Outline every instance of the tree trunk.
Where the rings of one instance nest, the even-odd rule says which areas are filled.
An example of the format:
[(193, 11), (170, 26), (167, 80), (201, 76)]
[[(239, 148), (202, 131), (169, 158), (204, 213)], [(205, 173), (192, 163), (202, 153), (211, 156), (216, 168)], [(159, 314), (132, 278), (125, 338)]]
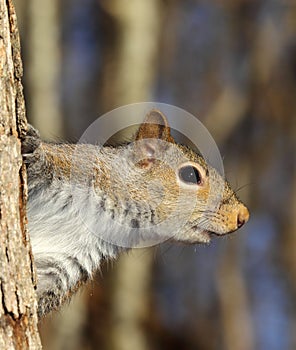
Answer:
[(22, 164), (20, 136), (26, 131), (26, 125), (25, 108), (21, 82), (22, 72), (22, 64), (20, 56), (20, 45), (15, 12), (11, 0), (0, 0), (0, 349), (41, 349), (41, 345), (37, 325), (37, 316), (36, 312), (37, 306), (34, 289), (35, 281), (29, 237), (26, 228), (26, 216), (25, 212), (26, 196), (26, 173)]

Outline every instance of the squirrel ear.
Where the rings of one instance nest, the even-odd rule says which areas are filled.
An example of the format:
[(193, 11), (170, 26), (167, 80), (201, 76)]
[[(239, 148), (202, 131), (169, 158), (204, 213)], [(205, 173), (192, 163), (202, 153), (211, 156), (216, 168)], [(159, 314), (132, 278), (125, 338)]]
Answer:
[(167, 119), (164, 114), (160, 111), (156, 109), (152, 109), (146, 116), (137, 133), (135, 139), (136, 141), (146, 139), (157, 139), (162, 140), (167, 142), (176, 143), (170, 133), (170, 128)]
[(154, 163), (157, 158), (157, 154), (161, 154), (165, 150), (168, 145), (165, 143), (176, 143), (170, 133), (170, 128), (167, 119), (163, 113), (156, 109), (152, 109), (145, 117), (144, 121), (140, 126), (135, 139), (135, 150), (139, 161), (137, 162), (140, 167), (150, 168)]

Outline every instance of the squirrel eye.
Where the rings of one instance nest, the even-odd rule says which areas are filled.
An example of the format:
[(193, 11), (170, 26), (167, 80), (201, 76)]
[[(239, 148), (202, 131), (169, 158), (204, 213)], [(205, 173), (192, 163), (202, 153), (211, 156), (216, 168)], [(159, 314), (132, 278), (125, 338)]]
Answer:
[(200, 185), (202, 181), (202, 178), (200, 172), (193, 166), (188, 165), (181, 168), (180, 168), (179, 172), (179, 176), (182, 181), (186, 183)]

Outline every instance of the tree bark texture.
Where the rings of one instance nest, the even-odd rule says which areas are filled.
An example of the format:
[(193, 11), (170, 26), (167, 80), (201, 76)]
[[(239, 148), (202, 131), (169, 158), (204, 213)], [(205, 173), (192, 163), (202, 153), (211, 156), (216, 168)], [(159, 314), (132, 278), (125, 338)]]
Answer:
[(22, 164), (20, 136), (26, 131), (25, 107), (21, 80), (22, 74), (22, 63), (20, 55), (20, 44), (15, 12), (11, 0), (0, 0), (0, 349), (41, 349), (41, 345), (37, 325), (37, 305), (34, 288), (35, 282), (34, 264), (33, 266), (29, 237), (26, 228), (26, 216), (25, 212), (26, 194), (26, 176), (25, 169)]

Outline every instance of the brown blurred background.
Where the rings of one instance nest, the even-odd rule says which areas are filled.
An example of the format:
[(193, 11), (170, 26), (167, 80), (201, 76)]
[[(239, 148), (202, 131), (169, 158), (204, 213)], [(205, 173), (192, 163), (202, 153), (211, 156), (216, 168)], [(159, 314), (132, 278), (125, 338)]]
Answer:
[(77, 140), (90, 123), (105, 112), (124, 104), (151, 100), (173, 104), (194, 114), (206, 125), (221, 150), (227, 177), (251, 210), (251, 220), (244, 228), (229, 238), (216, 240), (209, 246), (182, 247), (165, 244), (155, 248), (134, 250), (117, 261), (105, 265), (92, 282), (58, 313), (49, 316), (40, 326), (45, 350), (175, 350), (277, 350), (296, 349), (296, 85), (296, 2), (285, 0), (99, 0), (15, 0), (20, 28), (25, 72), (24, 81), (29, 121), (37, 127), (45, 138)]

